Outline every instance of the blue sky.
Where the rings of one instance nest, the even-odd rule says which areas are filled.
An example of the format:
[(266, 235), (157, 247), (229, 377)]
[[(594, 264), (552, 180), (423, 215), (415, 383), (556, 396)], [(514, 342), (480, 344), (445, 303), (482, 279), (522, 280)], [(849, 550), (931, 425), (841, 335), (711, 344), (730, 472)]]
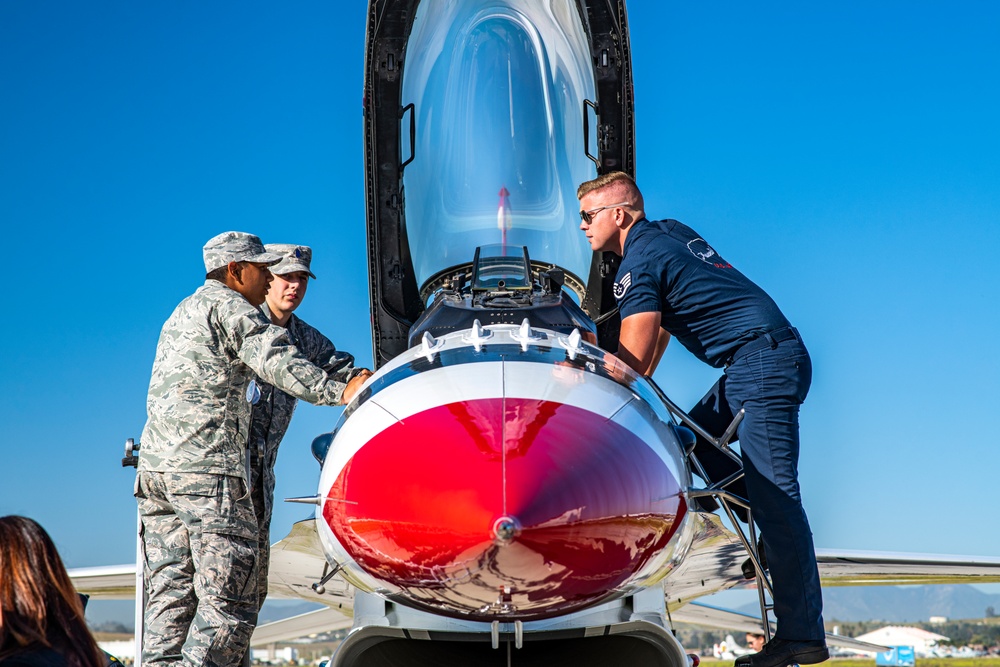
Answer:
[[(695, 228), (728, 260), (769, 291), (802, 334), (814, 357), (815, 381), (802, 415), (801, 483), (817, 546), (1000, 556), (1000, 534), (995, 529), (1000, 361), (998, 326), (1000, 224), (1000, 7), (988, 2), (772, 3), (666, 3), (647, 0), (629, 2), (637, 116), (637, 174), (651, 217), (676, 217)], [(145, 420), (145, 394), (159, 328), (176, 304), (202, 282), (201, 246), (209, 237), (229, 229), (252, 231), (267, 241), (313, 245), (317, 276), (300, 314), (365, 363), (372, 361), (365, 256), (361, 100), (366, 3), (104, 2), (97, 4), (12, 0), (0, 4), (0, 223), (13, 256), (13, 305), (0, 364), (0, 512), (32, 515), (52, 533), (70, 567), (133, 561), (135, 516), (131, 471), (118, 467), (123, 440), (139, 436)], [(339, 410), (302, 405), (285, 440), (278, 463), (278, 498), (312, 494), (319, 471), (307, 448), (313, 436), (334, 426)], [(718, 375), (674, 344), (657, 372), (656, 380), (683, 406), (695, 401)], [(300, 506), (277, 504), (273, 538), (306, 513)]]

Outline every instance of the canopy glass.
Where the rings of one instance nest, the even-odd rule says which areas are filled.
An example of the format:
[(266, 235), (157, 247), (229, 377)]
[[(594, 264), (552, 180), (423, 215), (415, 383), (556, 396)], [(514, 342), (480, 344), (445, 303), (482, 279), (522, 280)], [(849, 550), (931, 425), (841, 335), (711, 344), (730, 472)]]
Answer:
[[(403, 113), (401, 159), (408, 160), (403, 177), (406, 231), (418, 287), (445, 269), (471, 262), (478, 245), (497, 244), (528, 248), (532, 260), (557, 266), (585, 281), (593, 255), (579, 227), (576, 185), (596, 176), (596, 166), (585, 154), (583, 121), (584, 99), (595, 100), (595, 86), (586, 37), (573, 0), (425, 0), (419, 5), (407, 47), (402, 92)], [(596, 153), (596, 134), (591, 127), (590, 153)], [(408, 125), (414, 129), (412, 146)]]

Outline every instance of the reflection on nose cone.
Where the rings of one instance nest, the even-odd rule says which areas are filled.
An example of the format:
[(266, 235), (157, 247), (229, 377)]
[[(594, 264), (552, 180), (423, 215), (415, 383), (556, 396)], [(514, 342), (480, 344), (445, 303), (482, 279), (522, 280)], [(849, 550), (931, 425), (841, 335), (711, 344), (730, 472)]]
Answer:
[(520, 526), (518, 522), (515, 518), (504, 516), (494, 522), (493, 529), (493, 533), (496, 538), (498, 544), (502, 545), (511, 543), (520, 530)]
[[(447, 614), (503, 614), (526, 620), (574, 610), (603, 599), (611, 590), (628, 582), (670, 540), (686, 510), (679, 483), (655, 451), (622, 426), (601, 415), (573, 406), (546, 400), (499, 398), (470, 400), (434, 407), (397, 422), (372, 438), (346, 463), (330, 490), (322, 515), (337, 538), (364, 571), (406, 592), (407, 600)], [(509, 597), (498, 605), (497, 590), (507, 588)]]

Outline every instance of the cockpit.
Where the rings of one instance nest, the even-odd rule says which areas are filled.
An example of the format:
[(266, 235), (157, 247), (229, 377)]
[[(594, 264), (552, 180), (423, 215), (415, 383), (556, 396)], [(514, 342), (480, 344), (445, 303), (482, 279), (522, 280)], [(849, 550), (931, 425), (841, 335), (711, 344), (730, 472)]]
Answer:
[(484, 0), (389, 0), (379, 21), (369, 27), (365, 99), (368, 184), (369, 260), (375, 328), (376, 365), (390, 359), (408, 346), (426, 309), (444, 297), (467, 299), (472, 308), (490, 293), (494, 304), (555, 289), (594, 323), (614, 313), (609, 295), (613, 258), (595, 256), (578, 227), (576, 186), (605, 170), (631, 168), (631, 95), (626, 36), (607, 2)]
[[(595, 84), (582, 24), (576, 18), (573, 0), (529, 3), (491, 0), (458, 3), (425, 0), (418, 7), (408, 43), (401, 102), (415, 123), (414, 144), (404, 135), (401, 149), (410, 159), (403, 171), (405, 225), (417, 283), (423, 295), (437, 274), (471, 260), (477, 247), (489, 244), (527, 246), (538, 261), (556, 265), (578, 278), (588, 272), (592, 253), (578, 227), (576, 185), (597, 175), (595, 165), (584, 155), (582, 100), (595, 98)], [(595, 128), (589, 128), (591, 146), (596, 144)]]

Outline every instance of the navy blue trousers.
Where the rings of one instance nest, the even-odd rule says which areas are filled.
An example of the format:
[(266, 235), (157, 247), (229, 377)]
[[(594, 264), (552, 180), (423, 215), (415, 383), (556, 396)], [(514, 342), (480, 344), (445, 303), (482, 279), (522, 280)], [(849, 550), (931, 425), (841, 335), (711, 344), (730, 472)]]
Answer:
[[(807, 350), (794, 328), (756, 339), (739, 350), (721, 378), (689, 415), (713, 435), (721, 435), (739, 409), (746, 410), (738, 432), (746, 483), (730, 487), (737, 495), (745, 493), (751, 505), (755, 522), (760, 529), (774, 591), (774, 612), (777, 619), (776, 637), (791, 640), (823, 639), (822, 596), (811, 530), (801, 502), (797, 468), (799, 455), (799, 409), (809, 390), (812, 376), (812, 364)], [(707, 442), (699, 442), (695, 451), (710, 477), (718, 481), (733, 471), (734, 464)]]

